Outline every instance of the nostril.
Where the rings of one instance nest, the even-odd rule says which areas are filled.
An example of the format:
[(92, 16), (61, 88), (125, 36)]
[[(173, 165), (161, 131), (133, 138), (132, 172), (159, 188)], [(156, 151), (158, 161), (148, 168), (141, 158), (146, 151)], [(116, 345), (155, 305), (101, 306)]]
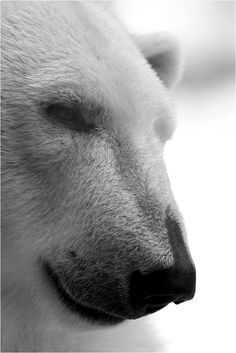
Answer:
[(196, 275), (194, 266), (190, 263), (188, 267), (173, 266), (172, 268), (164, 269), (160, 269), (147, 274), (143, 274), (137, 271), (131, 275), (130, 288), (130, 297), (133, 307), (156, 306), (166, 305), (172, 302), (179, 304), (185, 301), (193, 298), (195, 291), (195, 287)]

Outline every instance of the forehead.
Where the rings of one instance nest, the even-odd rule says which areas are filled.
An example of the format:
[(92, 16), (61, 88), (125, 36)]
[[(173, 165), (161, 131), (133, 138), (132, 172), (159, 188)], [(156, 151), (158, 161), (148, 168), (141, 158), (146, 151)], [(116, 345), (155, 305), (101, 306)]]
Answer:
[(79, 6), (78, 11), (73, 13), (80, 15), (74, 20), (79, 21), (85, 32), (88, 40), (89, 59), (86, 63), (84, 67), (86, 74), (86, 65), (90, 65), (91, 71), (94, 75), (88, 76), (84, 75), (84, 82), (88, 81), (88, 92), (93, 92), (93, 96), (97, 96), (104, 101), (105, 105), (111, 107), (116, 120), (120, 120), (123, 116), (124, 123), (128, 119), (132, 124), (132, 121), (141, 122), (149, 116), (149, 121), (158, 117), (163, 118), (165, 115), (168, 120), (173, 114), (173, 107), (168, 92), (153, 70), (144, 58), (130, 37), (124, 30), (120, 24), (109, 11), (104, 11), (104, 8), (98, 5), (83, 3), (82, 10)]
[(122, 27), (103, 6), (97, 3), (89, 2), (27, 2), (11, 10), (7, 16), (17, 29), (17, 33), (14, 33), (13, 46), (9, 49), (12, 53), (13, 60), (20, 60), (13, 57), (19, 55), (23, 64), (20, 68), (25, 71), (23, 77), (27, 77), (27, 83), (39, 92), (42, 98), (44, 93), (49, 98), (58, 95), (63, 96), (84, 97), (91, 101), (95, 101), (109, 109), (115, 122), (123, 125), (142, 124), (164, 117), (168, 120), (172, 115), (172, 106), (169, 100), (167, 92), (162, 84), (140, 53)]

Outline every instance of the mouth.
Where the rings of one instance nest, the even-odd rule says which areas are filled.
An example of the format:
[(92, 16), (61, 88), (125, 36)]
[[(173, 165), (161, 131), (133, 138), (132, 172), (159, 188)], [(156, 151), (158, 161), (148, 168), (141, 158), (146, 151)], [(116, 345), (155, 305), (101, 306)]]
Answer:
[(73, 313), (78, 315), (90, 321), (90, 322), (94, 322), (99, 323), (105, 325), (117, 324), (122, 322), (126, 319), (121, 317), (92, 308), (86, 305), (80, 303), (65, 289), (58, 276), (53, 270), (51, 266), (48, 263), (44, 262), (43, 265), (44, 272), (56, 291), (60, 301), (66, 309)]
[(57, 294), (59, 300), (66, 309), (70, 312), (88, 320), (93, 323), (98, 323), (104, 325), (113, 325), (121, 323), (127, 319), (137, 319), (143, 316), (149, 315), (154, 313), (162, 309), (170, 303), (159, 305), (149, 305), (145, 307), (139, 315), (131, 317), (123, 317), (92, 308), (86, 305), (79, 302), (70, 293), (64, 286), (60, 280), (59, 276), (56, 273), (52, 268), (49, 263), (43, 261), (43, 269), (46, 276), (50, 282)]

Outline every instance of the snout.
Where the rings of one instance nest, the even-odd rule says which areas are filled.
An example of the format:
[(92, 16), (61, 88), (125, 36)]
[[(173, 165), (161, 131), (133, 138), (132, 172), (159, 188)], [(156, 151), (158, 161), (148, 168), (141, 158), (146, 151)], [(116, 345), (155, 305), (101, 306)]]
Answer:
[[(117, 238), (121, 241), (121, 237), (114, 232), (110, 237), (103, 252), (104, 246), (103, 236), (97, 236), (96, 248), (88, 247), (91, 251), (85, 254), (74, 250), (67, 253), (53, 264), (47, 261), (44, 267), (47, 277), (54, 286), (64, 306), (71, 311), (93, 321), (105, 323), (116, 323), (128, 319), (135, 319), (160, 310), (170, 303), (179, 304), (193, 298), (195, 293), (196, 271), (183, 236), (184, 226), (167, 209), (164, 231), (157, 234), (146, 236), (146, 242), (142, 242), (139, 253), (135, 249), (139, 239), (133, 232), (126, 233), (126, 238), (122, 237), (124, 246), (117, 245)], [(162, 246), (168, 248), (168, 254), (171, 253), (171, 262), (163, 261), (158, 251), (149, 245), (163, 242)], [(88, 240), (92, 242), (91, 236)]]
[(160, 269), (147, 274), (142, 274), (139, 272), (134, 272), (131, 277), (130, 285), (132, 306), (136, 309), (143, 308), (146, 313), (154, 312), (172, 302), (178, 304), (193, 298), (195, 293), (196, 273), (194, 265), (190, 263), (189, 267), (181, 268), (181, 266), (173, 266), (167, 269)]

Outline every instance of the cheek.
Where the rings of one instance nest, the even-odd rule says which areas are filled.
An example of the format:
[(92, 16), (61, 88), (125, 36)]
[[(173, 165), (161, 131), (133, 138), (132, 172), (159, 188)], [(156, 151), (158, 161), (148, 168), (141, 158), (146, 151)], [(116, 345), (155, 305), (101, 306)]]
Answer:
[(28, 122), (28, 126), (24, 129), (23, 134), (27, 134), (29, 139), (27, 146), (31, 151), (33, 155), (43, 158), (47, 156), (55, 159), (60, 154), (67, 153), (71, 150), (73, 143), (73, 133), (71, 130), (64, 127), (55, 125), (43, 117), (37, 116), (32, 122)]
[(9, 149), (11, 154), (9, 157), (14, 165), (17, 173), (21, 173), (24, 178), (34, 178), (35, 181), (39, 181), (40, 177), (47, 177), (59, 170), (60, 172), (60, 167), (67, 163), (72, 153), (73, 155), (73, 139), (70, 131), (57, 129), (39, 116), (35, 115), (31, 115), (31, 120), (28, 116), (24, 118), (21, 125), (15, 127), (11, 132), (11, 136), (12, 144)]

